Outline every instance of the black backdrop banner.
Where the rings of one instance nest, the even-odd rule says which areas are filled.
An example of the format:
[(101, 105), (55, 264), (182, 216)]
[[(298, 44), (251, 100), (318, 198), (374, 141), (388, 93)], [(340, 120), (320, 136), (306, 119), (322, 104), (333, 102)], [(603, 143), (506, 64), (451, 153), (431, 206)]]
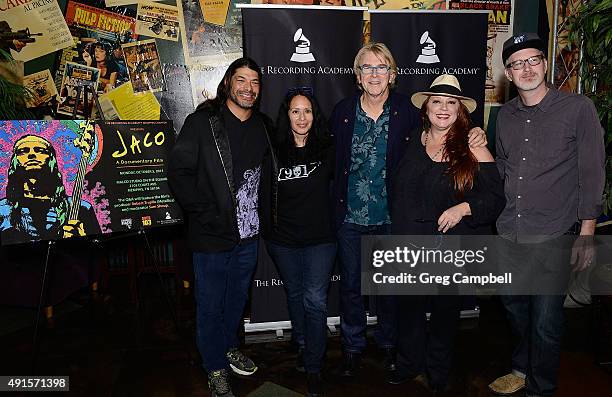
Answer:
[(319, 102), (325, 115), (329, 117), (334, 105), (341, 99), (355, 92), (356, 86), (353, 70), (353, 60), (361, 45), (363, 11), (368, 8), (356, 7), (320, 7), (316, 6), (300, 7), (266, 5), (266, 7), (242, 7), (244, 43), (244, 54), (254, 59), (260, 66), (263, 73), (261, 110), (275, 120), (281, 102), (290, 88), (299, 87), (312, 87), (314, 95)]
[(458, 79), (464, 94), (476, 100), (478, 107), (471, 116), (474, 123), (482, 128), (484, 120), (484, 99), (485, 91), (488, 12), (474, 11), (372, 11), (371, 16), (371, 40), (385, 43), (393, 54), (398, 66), (398, 91), (409, 96), (416, 92), (426, 90), (438, 74), (454, 74)]

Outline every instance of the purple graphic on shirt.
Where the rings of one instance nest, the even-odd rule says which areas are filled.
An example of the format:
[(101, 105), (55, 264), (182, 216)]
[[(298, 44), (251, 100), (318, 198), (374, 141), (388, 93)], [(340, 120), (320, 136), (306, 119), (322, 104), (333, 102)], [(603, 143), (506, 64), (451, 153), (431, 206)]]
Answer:
[(241, 239), (252, 237), (259, 233), (258, 199), (258, 195), (261, 172), (261, 165), (255, 168), (245, 171), (243, 182), (239, 188), (237, 194), (237, 215), (238, 227)]

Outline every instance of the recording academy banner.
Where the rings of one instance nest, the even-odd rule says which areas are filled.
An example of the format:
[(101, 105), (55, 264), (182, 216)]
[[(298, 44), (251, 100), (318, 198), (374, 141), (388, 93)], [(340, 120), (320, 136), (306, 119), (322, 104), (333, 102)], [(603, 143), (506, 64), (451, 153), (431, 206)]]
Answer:
[(361, 45), (362, 20), (365, 7), (284, 6), (266, 5), (242, 5), (244, 37), (244, 54), (252, 58), (260, 65), (263, 76), (262, 111), (275, 120), (281, 102), (288, 90), (295, 87), (311, 87), (325, 114), (329, 116), (335, 104), (341, 99), (354, 93), (356, 89), (353, 67), (353, 59)]
[(488, 11), (371, 11), (371, 41), (383, 42), (389, 47), (395, 58), (398, 65), (398, 91), (407, 95), (427, 89), (436, 76), (447, 73), (455, 75), (459, 80), (463, 93), (477, 101), (478, 107), (471, 116), (474, 123), (479, 126), (483, 125), (484, 117), (485, 82), (487, 70), (486, 58), (487, 54), (487, 33)]
[(99, 124), (87, 121), (67, 120), (63, 121), (0, 121), (0, 243), (4, 245), (43, 240), (53, 240), (70, 237), (93, 235), (177, 223), (181, 222), (182, 215), (170, 192), (167, 182), (167, 155), (173, 143), (174, 132), (170, 121), (110, 122)]

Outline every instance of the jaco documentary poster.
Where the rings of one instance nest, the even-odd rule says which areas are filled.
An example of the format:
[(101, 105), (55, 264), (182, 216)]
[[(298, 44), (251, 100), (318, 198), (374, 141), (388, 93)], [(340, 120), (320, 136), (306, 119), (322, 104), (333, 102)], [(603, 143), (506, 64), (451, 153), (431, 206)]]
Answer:
[[(0, 244), (5, 245), (41, 240), (53, 240), (77, 236), (85, 236), (180, 222), (181, 214), (170, 195), (165, 176), (166, 155), (170, 149), (173, 135), (165, 133), (172, 130), (170, 122), (155, 122), (155, 126), (140, 122), (117, 123), (108, 129), (108, 125), (96, 125), (87, 121), (27, 121), (0, 121)], [(147, 135), (148, 128), (156, 132)]]

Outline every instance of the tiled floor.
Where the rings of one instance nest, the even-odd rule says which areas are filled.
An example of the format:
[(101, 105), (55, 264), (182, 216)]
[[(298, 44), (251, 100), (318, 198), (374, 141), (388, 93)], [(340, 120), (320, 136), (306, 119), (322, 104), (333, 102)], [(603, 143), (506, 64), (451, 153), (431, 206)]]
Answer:
[[(71, 310), (56, 309), (58, 315), (41, 329), (40, 349), (34, 373), (40, 375), (69, 375), (71, 391), (62, 395), (95, 397), (100, 396), (152, 396), (167, 397), (208, 396), (205, 373), (199, 368), (193, 337), (193, 300), (188, 290), (169, 288), (175, 301), (181, 329), (179, 338), (154, 278), (143, 277), (141, 292), (142, 299), (139, 307), (128, 302), (124, 281), (119, 277), (112, 280), (109, 289), (94, 296), (85, 291), (74, 295), (67, 304)], [(494, 299), (482, 300), (480, 319), (463, 320), (456, 350), (451, 396), (490, 397), (486, 386), (491, 380), (509, 370), (510, 345), (506, 323), (498, 302)], [(595, 364), (594, 351), (602, 351), (601, 345), (597, 347), (591, 309), (568, 310), (568, 324), (562, 357), (558, 397), (612, 397), (612, 375), (602, 367)], [(429, 396), (428, 392), (415, 383), (394, 386), (386, 384), (378, 353), (372, 342), (364, 355), (362, 376), (352, 382), (346, 382), (333, 374), (341, 356), (339, 337), (331, 336), (326, 360), (327, 396), (377, 396)], [(270, 341), (248, 344), (245, 349), (261, 368), (253, 377), (233, 380), (235, 392), (238, 396), (246, 396), (268, 381), (303, 394), (306, 390), (303, 375), (292, 369), (295, 358), (288, 342), (276, 342), (271, 334)], [(10, 312), (10, 321), (22, 328), (0, 336), (0, 375), (31, 375), (32, 341), (33, 310), (0, 307), (0, 318), (9, 318), (1, 314)]]

